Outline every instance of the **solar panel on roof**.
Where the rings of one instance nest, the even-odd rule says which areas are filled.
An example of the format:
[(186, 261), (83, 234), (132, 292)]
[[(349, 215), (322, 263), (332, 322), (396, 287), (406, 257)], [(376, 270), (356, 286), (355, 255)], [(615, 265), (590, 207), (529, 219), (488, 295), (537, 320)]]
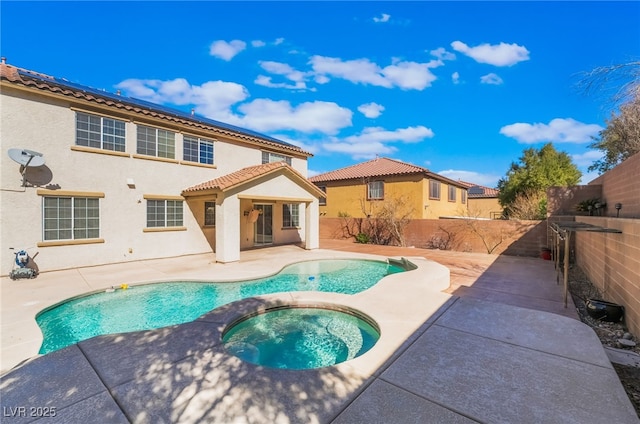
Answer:
[(485, 192), (483, 188), (477, 186), (473, 186), (468, 189), (468, 194), (474, 194), (472, 195), (483, 194)]
[(206, 124), (220, 128), (259, 138), (285, 146), (296, 148), (296, 146), (266, 135), (250, 130), (207, 118), (195, 115), (165, 106), (143, 100), (110, 93), (106, 91), (97, 89), (68, 81), (64, 79), (54, 77), (50, 78), (42, 75), (26, 72), (22, 70), (18, 70), (19, 75), (32, 79), (36, 79), (53, 83), (87, 93), (120, 102), (162, 112), (171, 115), (189, 120)]

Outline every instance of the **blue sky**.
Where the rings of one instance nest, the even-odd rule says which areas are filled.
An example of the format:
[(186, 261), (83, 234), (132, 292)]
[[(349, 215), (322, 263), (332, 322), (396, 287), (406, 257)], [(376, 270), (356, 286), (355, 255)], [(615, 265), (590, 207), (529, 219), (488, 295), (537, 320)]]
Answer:
[(261, 132), (297, 145), (314, 154), (309, 160), (310, 176), (364, 161), (380, 155), (419, 165), (446, 176), (493, 187), (525, 149), (553, 142), (556, 148), (571, 155), (587, 183), (597, 175), (586, 173), (587, 167), (601, 155), (586, 146), (604, 125), (612, 106), (605, 94), (586, 94), (576, 87), (583, 73), (597, 67), (629, 62), (640, 58), (640, 2), (232, 2), (1, 2), (1, 52), (9, 64), (68, 79), (74, 82), (162, 104)]

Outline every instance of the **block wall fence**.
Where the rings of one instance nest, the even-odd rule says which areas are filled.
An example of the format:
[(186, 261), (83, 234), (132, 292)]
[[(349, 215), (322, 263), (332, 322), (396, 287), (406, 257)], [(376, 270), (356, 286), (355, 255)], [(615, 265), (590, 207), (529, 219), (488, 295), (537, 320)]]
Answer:
[[(405, 231), (406, 237), (406, 245), (418, 248), (441, 248), (449, 250), (479, 253), (508, 254), (506, 255), (540, 257), (541, 248), (547, 246), (547, 221), (468, 220), (462, 219), (418, 219), (412, 220)], [(343, 230), (345, 223), (345, 218), (320, 218), (320, 238), (331, 239), (346, 239), (351, 237)]]

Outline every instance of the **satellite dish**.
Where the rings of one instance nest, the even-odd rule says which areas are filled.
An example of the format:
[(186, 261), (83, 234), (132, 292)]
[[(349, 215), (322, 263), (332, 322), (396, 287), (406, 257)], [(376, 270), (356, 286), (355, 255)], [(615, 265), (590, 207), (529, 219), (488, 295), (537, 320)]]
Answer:
[(45, 164), (45, 159), (41, 153), (26, 149), (9, 149), (8, 152), (9, 157), (16, 162), (25, 167), (36, 167), (41, 166)]

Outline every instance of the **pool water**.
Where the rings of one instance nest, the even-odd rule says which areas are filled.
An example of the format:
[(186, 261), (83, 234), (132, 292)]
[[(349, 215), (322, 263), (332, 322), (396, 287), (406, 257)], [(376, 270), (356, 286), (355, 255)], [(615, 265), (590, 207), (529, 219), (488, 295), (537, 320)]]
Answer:
[(227, 351), (245, 361), (274, 368), (297, 369), (309, 369), (329, 366), (350, 360), (363, 354), (373, 347), (381, 335), (372, 324), (353, 314), (337, 310), (312, 307), (289, 307), (258, 314), (243, 320), (229, 328), (222, 337)]
[(36, 320), (42, 331), (44, 340), (39, 353), (45, 354), (98, 335), (119, 333), (158, 328), (192, 321), (215, 308), (238, 300), (265, 294), (294, 291), (315, 291), (354, 294), (370, 288), (386, 275), (405, 271), (401, 267), (380, 261), (346, 259), (300, 262), (286, 267), (279, 273), (266, 278), (235, 282), (175, 282), (140, 285), (108, 292), (97, 293), (73, 299), (48, 309), (37, 315)]

